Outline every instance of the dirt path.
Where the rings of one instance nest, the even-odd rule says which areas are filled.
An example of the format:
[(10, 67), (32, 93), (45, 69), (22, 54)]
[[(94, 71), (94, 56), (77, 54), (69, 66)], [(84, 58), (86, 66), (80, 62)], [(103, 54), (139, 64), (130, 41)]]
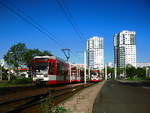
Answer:
[(104, 85), (105, 81), (101, 82), (95, 85), (85, 89), (81, 91), (72, 97), (66, 100), (66, 101), (59, 105), (59, 106), (63, 106), (69, 113), (92, 113), (92, 110), (95, 99), (102, 86)]

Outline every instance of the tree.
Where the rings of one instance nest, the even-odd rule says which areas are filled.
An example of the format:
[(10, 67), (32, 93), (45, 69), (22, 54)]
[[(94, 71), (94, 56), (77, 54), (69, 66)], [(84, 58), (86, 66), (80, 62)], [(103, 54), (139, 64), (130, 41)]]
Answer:
[(51, 56), (53, 55), (48, 51), (41, 51), (38, 49), (28, 49), (24, 43), (19, 43), (14, 45), (9, 49), (9, 50), (4, 57), (4, 59), (7, 63), (8, 64), (14, 67), (17, 73), (18, 71), (18, 67), (22, 65), (22, 64), (26, 64), (29, 68), (29, 70), (31, 66), (31, 62), (33, 58), (33, 57), (38, 56), (42, 56), (46, 55)]
[(44, 51), (40, 54), (45, 55), (52, 56), (54, 55), (50, 53), (52, 52), (47, 51), (47, 50)]
[(36, 56), (44, 56), (45, 55), (52, 56), (52, 54), (48, 51), (43, 51), (43, 52), (38, 49), (28, 49), (27, 52), (26, 51), (24, 58), (25, 56), (25, 63), (29, 69), (29, 72), (31, 75), (32, 71), (32, 59)]
[(14, 66), (16, 68), (20, 67), (18, 66), (24, 63), (25, 61), (24, 56), (27, 51), (27, 48), (25, 44), (23, 43), (19, 43), (14, 45), (9, 49), (9, 50), (4, 57), (4, 59), (7, 63), (8, 64)]
[(25, 56), (25, 62), (28, 67), (29, 65), (32, 60), (34, 56), (38, 56), (42, 53), (37, 49), (28, 49), (27, 53), (26, 51), (24, 58)]
[(1, 80), (7, 80), (8, 78), (7, 79), (8, 75), (7, 77), (8, 69), (6, 69), (2, 66), (0, 66), (1, 70), (0, 75), (1, 73), (0, 77), (1, 75)]
[(114, 74), (114, 68), (108, 67), (107, 66), (107, 70), (108, 76), (109, 74), (112, 78)]
[(126, 69), (126, 73), (128, 77), (132, 78), (137, 74), (136, 69), (136, 68), (131, 65), (127, 65)]
[(36, 56), (44, 56), (45, 55), (52, 56), (52, 54), (48, 51), (43, 51), (43, 52), (38, 49), (28, 49), (27, 52), (26, 51), (24, 58), (25, 56), (25, 61), (26, 65), (30, 68), (31, 63), (32, 59)]
[(144, 68), (137, 68), (137, 77), (142, 77), (142, 78), (146, 77), (146, 69)]
[(124, 70), (124, 68), (117, 68), (117, 75), (123, 74)]

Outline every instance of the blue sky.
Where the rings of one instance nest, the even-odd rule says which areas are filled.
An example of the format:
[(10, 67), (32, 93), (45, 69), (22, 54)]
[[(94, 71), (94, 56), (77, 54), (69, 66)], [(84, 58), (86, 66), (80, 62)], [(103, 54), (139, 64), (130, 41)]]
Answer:
[(22, 10), (25, 14), (30, 16), (38, 23), (46, 29), (55, 36), (55, 40), (62, 46), (58, 47), (55, 42), (54, 42), (47, 37), (32, 26), (24, 21), (19, 17), (9, 10), (0, 4), (0, 58), (2, 58), (4, 54), (8, 51), (11, 46), (19, 42), (25, 43), (28, 48), (38, 48), (41, 50), (47, 50), (51, 51), (55, 55), (64, 58), (64, 56), (61, 50), (63, 48), (70, 48), (73, 53), (70, 60), (77, 63), (83, 63), (83, 52), (86, 47), (86, 40), (91, 37), (94, 36), (104, 37), (105, 49), (105, 62), (113, 61), (113, 35), (123, 30), (127, 30), (136, 31), (137, 35), (137, 62), (150, 62), (150, 51), (149, 53), (150, 47), (149, 43), (150, 41), (150, 0), (63, 0), (65, 4), (70, 10), (80, 30), (84, 36), (83, 38), (84, 42), (80, 40), (80, 39), (73, 29), (71, 25), (68, 21), (62, 10), (57, 3), (56, 0), (0, 0), (4, 3), (8, 5), (12, 8), (17, 7)]

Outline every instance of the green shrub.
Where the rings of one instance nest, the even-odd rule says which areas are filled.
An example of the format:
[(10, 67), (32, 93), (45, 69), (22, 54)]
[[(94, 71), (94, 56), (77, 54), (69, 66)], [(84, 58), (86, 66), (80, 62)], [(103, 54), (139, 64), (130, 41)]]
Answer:
[(57, 107), (56, 108), (56, 109), (54, 113), (67, 113), (67, 111), (63, 106), (59, 106)]
[(51, 94), (51, 92), (49, 89), (49, 93), (48, 98), (47, 96), (44, 100), (46, 101), (43, 101), (43, 99), (41, 99), (41, 112), (44, 113), (68, 113), (68, 110), (66, 109), (62, 106), (54, 106), (54, 98)]
[(150, 78), (146, 77), (128, 77), (127, 80), (133, 80), (137, 81), (144, 80), (150, 80)]
[(13, 83), (18, 84), (27, 84), (32, 83), (32, 78), (18, 78), (14, 80), (13, 79)]

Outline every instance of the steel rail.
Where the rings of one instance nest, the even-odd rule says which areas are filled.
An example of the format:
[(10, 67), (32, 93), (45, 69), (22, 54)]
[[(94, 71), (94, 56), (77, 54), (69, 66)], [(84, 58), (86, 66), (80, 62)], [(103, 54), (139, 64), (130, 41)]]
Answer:
[(58, 101), (63, 101), (64, 99), (62, 98), (65, 94), (66, 98), (65, 99), (73, 95), (74, 94), (80, 90), (81, 90), (94, 84), (94, 83), (92, 84), (84, 84), (84, 85), (82, 84), (77, 86), (64, 88), (62, 89), (50, 89), (52, 90), (45, 92), (47, 93), (43, 93), (35, 95), (25, 97), (12, 100), (11, 100), (4, 102), (0, 102), (0, 106), (4, 106), (2, 107), (7, 106), (8, 108), (8, 105), (18, 103), (16, 104), (23, 102), (23, 101), (27, 101), (27, 103), (26, 104), (22, 104), (16, 107), (11, 109), (12, 110), (8, 109), (7, 110), (9, 111), (3, 111), (3, 113), (10, 113), (14, 112), (17, 113), (21, 112), (21, 111), (36, 105), (40, 104), (42, 102), (46, 101), (45, 98), (49, 96), (50, 95), (51, 95), (56, 103), (55, 104), (61, 103)]

